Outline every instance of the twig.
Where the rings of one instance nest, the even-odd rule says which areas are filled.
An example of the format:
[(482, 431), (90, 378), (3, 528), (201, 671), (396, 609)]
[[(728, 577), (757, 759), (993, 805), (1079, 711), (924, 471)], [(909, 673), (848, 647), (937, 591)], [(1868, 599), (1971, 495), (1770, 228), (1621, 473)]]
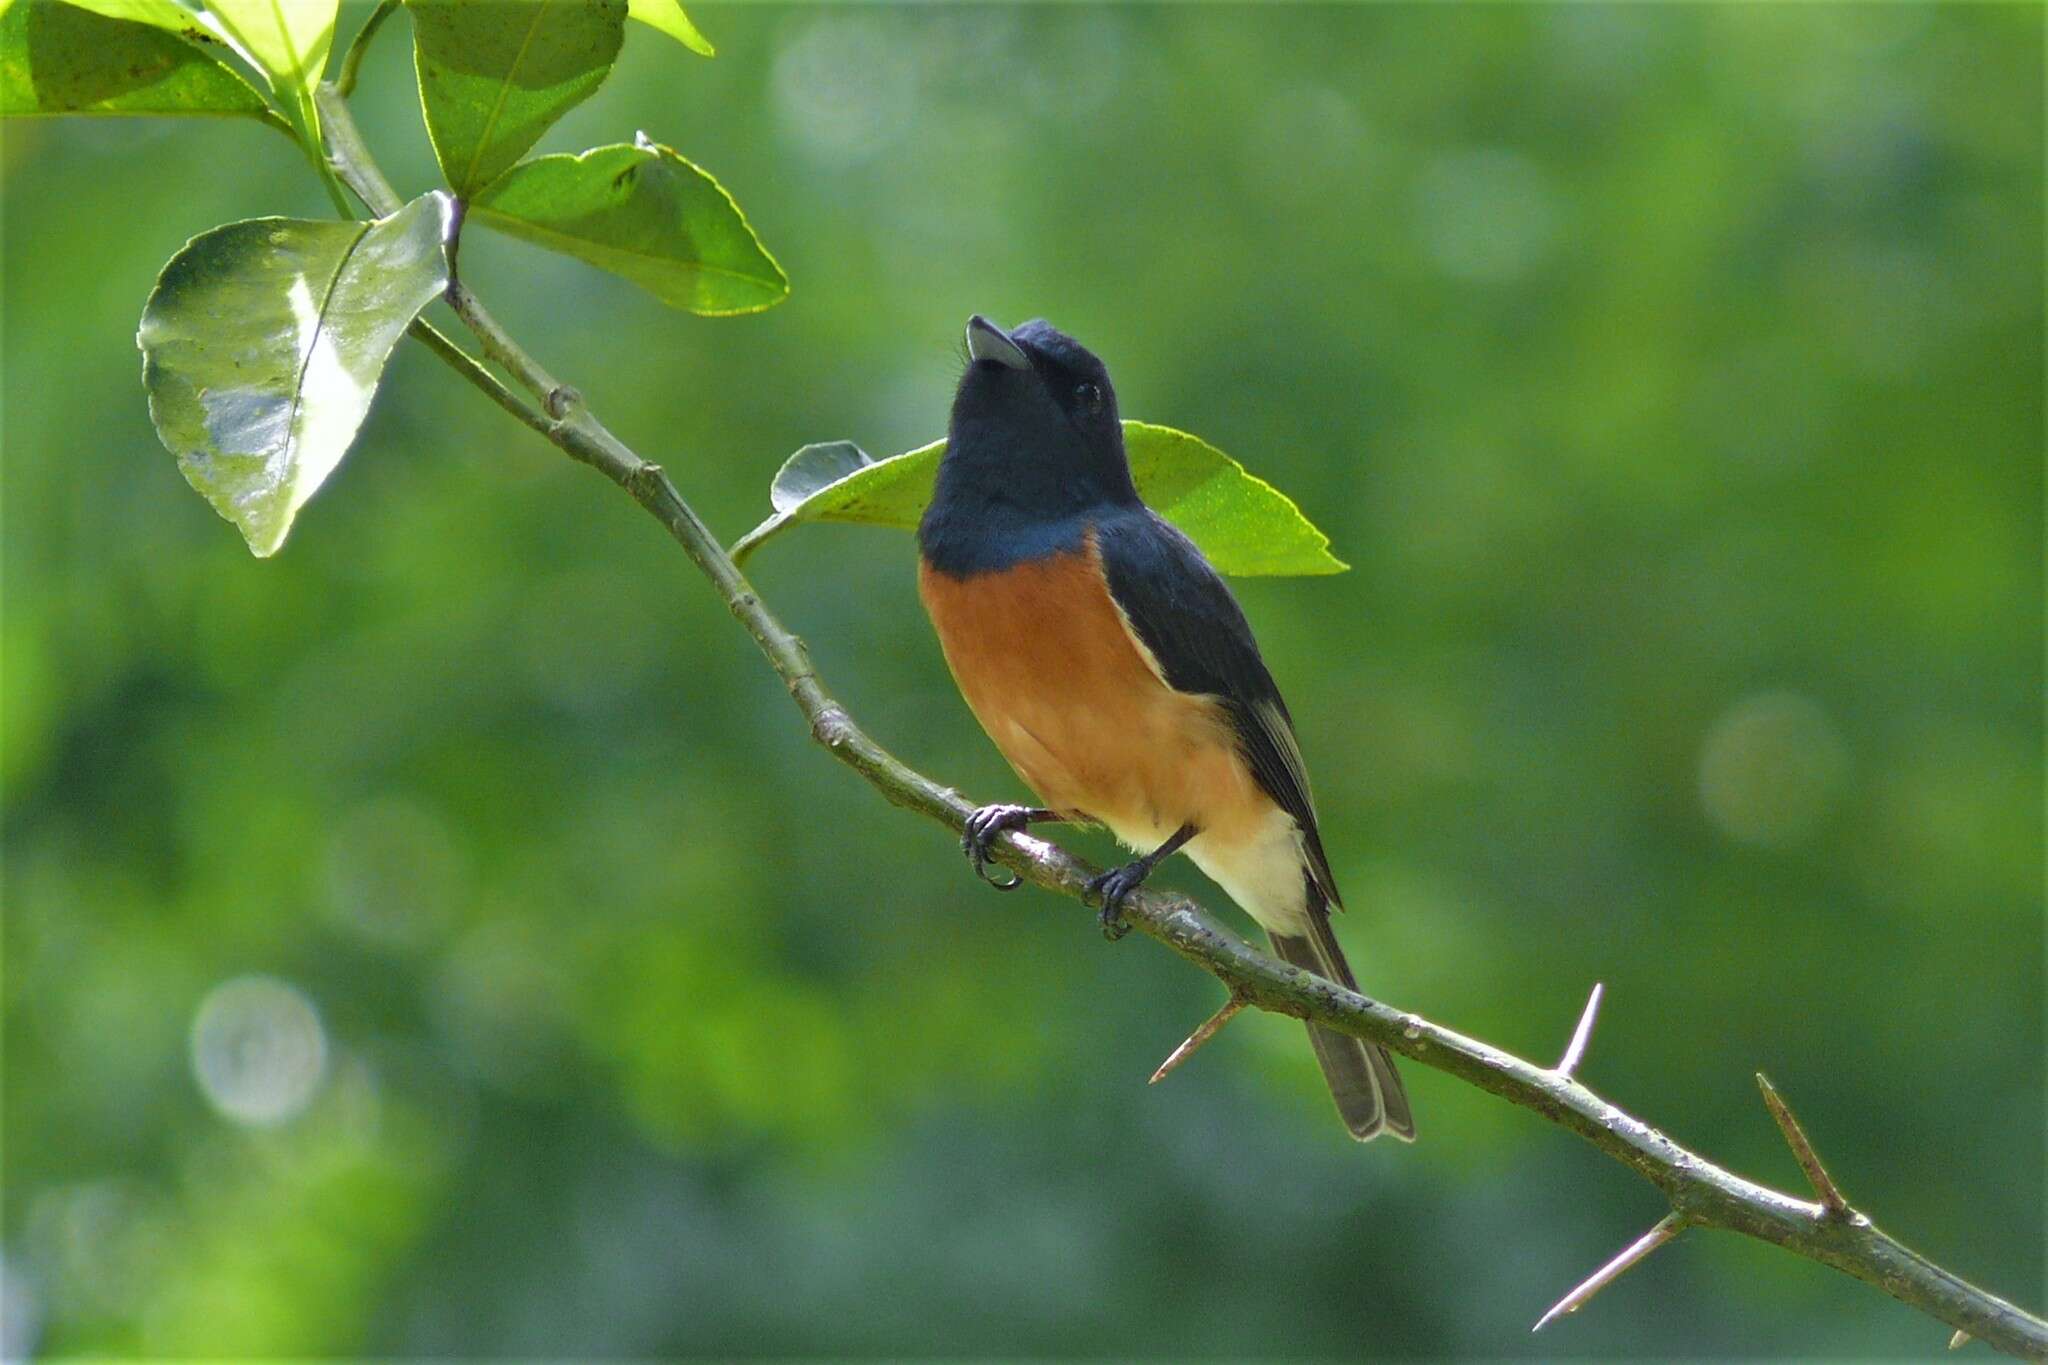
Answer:
[[(315, 95), (327, 146), (326, 166), (378, 217), (386, 217), (403, 207), (403, 201), (372, 159), (344, 102), (345, 93), (338, 82), (321, 86)], [(499, 406), (541, 435), (552, 437), (553, 423), (523, 402), (476, 359), (424, 318), (417, 318), (408, 331)], [(454, 306), (458, 289), (470, 306), (472, 317), (462, 319), (469, 324), (481, 308), (458, 284), (451, 283), (449, 302)], [(358, 61), (367, 36), (377, 20), (374, 14), (350, 49), (350, 57)], [(550, 382), (540, 397), (552, 390), (566, 389)], [(379, 13), (397, 2), (388, 0)]]
[[(1816, 1205), (1748, 1181), (1687, 1150), (1577, 1081), (1278, 961), (1255, 949), (1187, 897), (1143, 888), (1125, 901), (1125, 915), (1138, 928), (1213, 975), (1249, 1005), (1317, 1023), (1381, 1045), (1516, 1104), (1573, 1133), (1657, 1187), (1686, 1225), (1727, 1229), (1764, 1240), (1853, 1276), (2005, 1352), (2029, 1358), (2048, 1358), (2048, 1324), (1919, 1256), (1862, 1218), (1829, 1218)], [(619, 441), (581, 403), (565, 403), (560, 420), (541, 419), (548, 440), (619, 485), (663, 524), (755, 641), (805, 717), (815, 739), (865, 778), (885, 799), (961, 832), (976, 807), (960, 794), (907, 767), (879, 745), (823, 687), (803, 645), (770, 611), (665, 474)], [(1041, 839), (1010, 832), (993, 844), (993, 857), (1035, 884), (1081, 900), (1096, 869)], [(382, 181), (336, 91), (326, 84), (319, 95), (333, 166), (355, 192), (369, 199)], [(544, 403), (565, 392), (471, 297), (457, 311), (491, 358), (503, 364)], [(458, 365), (458, 372), (477, 383), (478, 369)]]
[(1225, 1004), (1199, 1026), (1161, 1063), (1148, 1080), (1148, 1084), (1157, 1084), (1186, 1061), (1200, 1048), (1211, 1040), (1239, 1012), (1250, 1002), (1245, 997), (1233, 990)]
[(1577, 1068), (1588, 1046), (1604, 991), (1604, 983), (1595, 983), (1564, 1054), (1554, 1071), (1560, 1077), (1569, 1078)]
[(353, 94), (358, 80), (360, 66), (371, 38), (399, 4), (399, 0), (381, 0), (356, 34), (345, 54), (334, 84), (339, 95), (345, 99)]
[(1848, 1217), (1851, 1212), (1849, 1204), (1825, 1168), (1792, 1111), (1765, 1075), (1759, 1072), (1756, 1078), (1767, 1108), (1779, 1126), (1794, 1156), (1820, 1198), (1823, 1209), (1831, 1217)]
[(422, 317), (415, 319), (409, 331), (494, 402), (523, 423), (545, 437), (550, 434), (551, 422), (522, 401), (475, 358)]
[(314, 104), (320, 115), (326, 165), (378, 217), (387, 216), (402, 207), (403, 201), (370, 155), (339, 91), (332, 83), (324, 83), (315, 91)]
[(1674, 1237), (1686, 1227), (1686, 1219), (1675, 1211), (1668, 1214), (1648, 1231), (1577, 1286), (1539, 1319), (1530, 1331), (1539, 1332), (1554, 1320), (1575, 1312), (1603, 1288)]

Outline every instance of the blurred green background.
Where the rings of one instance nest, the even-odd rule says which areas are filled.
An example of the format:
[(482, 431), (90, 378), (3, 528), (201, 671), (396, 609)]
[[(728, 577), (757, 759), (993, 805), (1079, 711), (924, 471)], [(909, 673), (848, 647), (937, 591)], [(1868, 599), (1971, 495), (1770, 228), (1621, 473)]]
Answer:
[[(648, 130), (720, 175), (795, 281), (784, 307), (733, 322), (674, 314), (612, 276), (479, 232), (462, 259), (480, 294), (731, 539), (759, 519), (776, 464), (802, 442), (844, 437), (888, 453), (941, 434), (965, 316), (1051, 317), (1106, 357), (1128, 414), (1201, 433), (1298, 498), (1355, 572), (1238, 585), (1303, 733), (1366, 990), (1537, 1060), (1557, 1054), (1593, 981), (1610, 993), (1585, 1080), (1740, 1173), (1801, 1187), (1750, 1076), (1779, 1082), (1849, 1193), (1906, 1242), (1995, 1291), (2043, 1307), (2044, 1034), (2042, 883), (2043, 11), (2035, 6), (796, 8), (702, 4), (713, 62), (636, 27), (613, 80), (541, 144), (571, 150)], [(1722, 1233), (1690, 1236), (1539, 1339), (1537, 1314), (1662, 1212), (1650, 1188), (1537, 1118), (1410, 1064), (1420, 1144), (1345, 1142), (1295, 1022), (1248, 1017), (1164, 1086), (1144, 1076), (1221, 997), (1215, 983), (1139, 938), (1108, 948), (1075, 902), (981, 888), (942, 830), (890, 809), (818, 749), (748, 641), (653, 521), (404, 345), (352, 457), (268, 563), (190, 492), (149, 428), (132, 334), (155, 272), (188, 236), (236, 217), (329, 212), (299, 154), (254, 124), (73, 120), (5, 126), (5, 1205), (0, 1234), (6, 1353), (1382, 1356), (1932, 1354), (1947, 1332), (1836, 1273)], [(823, 526), (765, 549), (754, 576), (851, 710), (902, 757), (981, 800), (1021, 793), (954, 693), (913, 593), (912, 541), (894, 532)], [(372, 143), (406, 194), (432, 184), (401, 19), (378, 40), (356, 103)], [(1184, 863), (1165, 883), (1221, 899)]]

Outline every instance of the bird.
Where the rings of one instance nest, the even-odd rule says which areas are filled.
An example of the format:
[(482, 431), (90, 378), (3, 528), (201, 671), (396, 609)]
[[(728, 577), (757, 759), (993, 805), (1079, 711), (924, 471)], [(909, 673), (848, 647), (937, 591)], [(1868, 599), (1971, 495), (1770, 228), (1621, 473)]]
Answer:
[[(1279, 958), (1331, 981), (1357, 987), (1329, 918), (1341, 906), (1291, 717), (1234, 594), (1192, 541), (1142, 502), (1132, 479), (1114, 387), (1100, 358), (1042, 319), (1006, 331), (978, 313), (966, 325), (967, 363), (956, 388), (934, 491), (918, 525), (919, 591), (952, 676), (974, 716), (1040, 804), (982, 805), (967, 819), (962, 848), (984, 879), (992, 841), (1002, 833), (1053, 820), (1100, 824), (1139, 856), (1091, 880), (1107, 934), (1119, 936), (1122, 903), (1167, 857), (1183, 852), (1265, 930)], [(1386, 1133), (1411, 1142), (1416, 1132), (1406, 1092), (1386, 1048), (1310, 1023), (1310, 1040), (1345, 1127), (1361, 1142)]]

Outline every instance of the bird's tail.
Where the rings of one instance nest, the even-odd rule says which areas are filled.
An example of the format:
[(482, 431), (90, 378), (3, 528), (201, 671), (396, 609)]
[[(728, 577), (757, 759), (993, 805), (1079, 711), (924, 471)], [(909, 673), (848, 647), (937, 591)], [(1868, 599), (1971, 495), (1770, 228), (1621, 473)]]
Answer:
[[(1391, 1056), (1385, 1048), (1310, 1023), (1308, 1033), (1342, 1119), (1354, 1138), (1364, 1142), (1387, 1132), (1404, 1141), (1414, 1141), (1416, 1133), (1409, 1102)], [(1328, 912), (1313, 893), (1308, 915), (1309, 934), (1297, 936), (1268, 933), (1275, 952), (1286, 962), (1355, 990), (1357, 984), (1330, 927)]]

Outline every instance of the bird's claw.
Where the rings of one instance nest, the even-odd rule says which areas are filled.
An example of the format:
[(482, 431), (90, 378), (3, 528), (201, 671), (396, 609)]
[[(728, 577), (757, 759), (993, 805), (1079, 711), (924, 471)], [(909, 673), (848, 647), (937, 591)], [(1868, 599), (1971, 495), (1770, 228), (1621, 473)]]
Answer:
[(1090, 879), (1086, 885), (1088, 891), (1101, 897), (1099, 918), (1104, 937), (1113, 943), (1129, 933), (1130, 923), (1122, 917), (1123, 901), (1142, 884), (1152, 869), (1150, 862), (1140, 859), (1124, 866), (1104, 872)]
[(992, 842), (1005, 831), (1025, 829), (1028, 824), (1029, 808), (1011, 804), (991, 804), (977, 809), (967, 819), (961, 840), (962, 850), (977, 876), (997, 891), (1010, 891), (1022, 884), (1022, 876), (1011, 870), (1008, 881), (999, 880), (989, 872)]

